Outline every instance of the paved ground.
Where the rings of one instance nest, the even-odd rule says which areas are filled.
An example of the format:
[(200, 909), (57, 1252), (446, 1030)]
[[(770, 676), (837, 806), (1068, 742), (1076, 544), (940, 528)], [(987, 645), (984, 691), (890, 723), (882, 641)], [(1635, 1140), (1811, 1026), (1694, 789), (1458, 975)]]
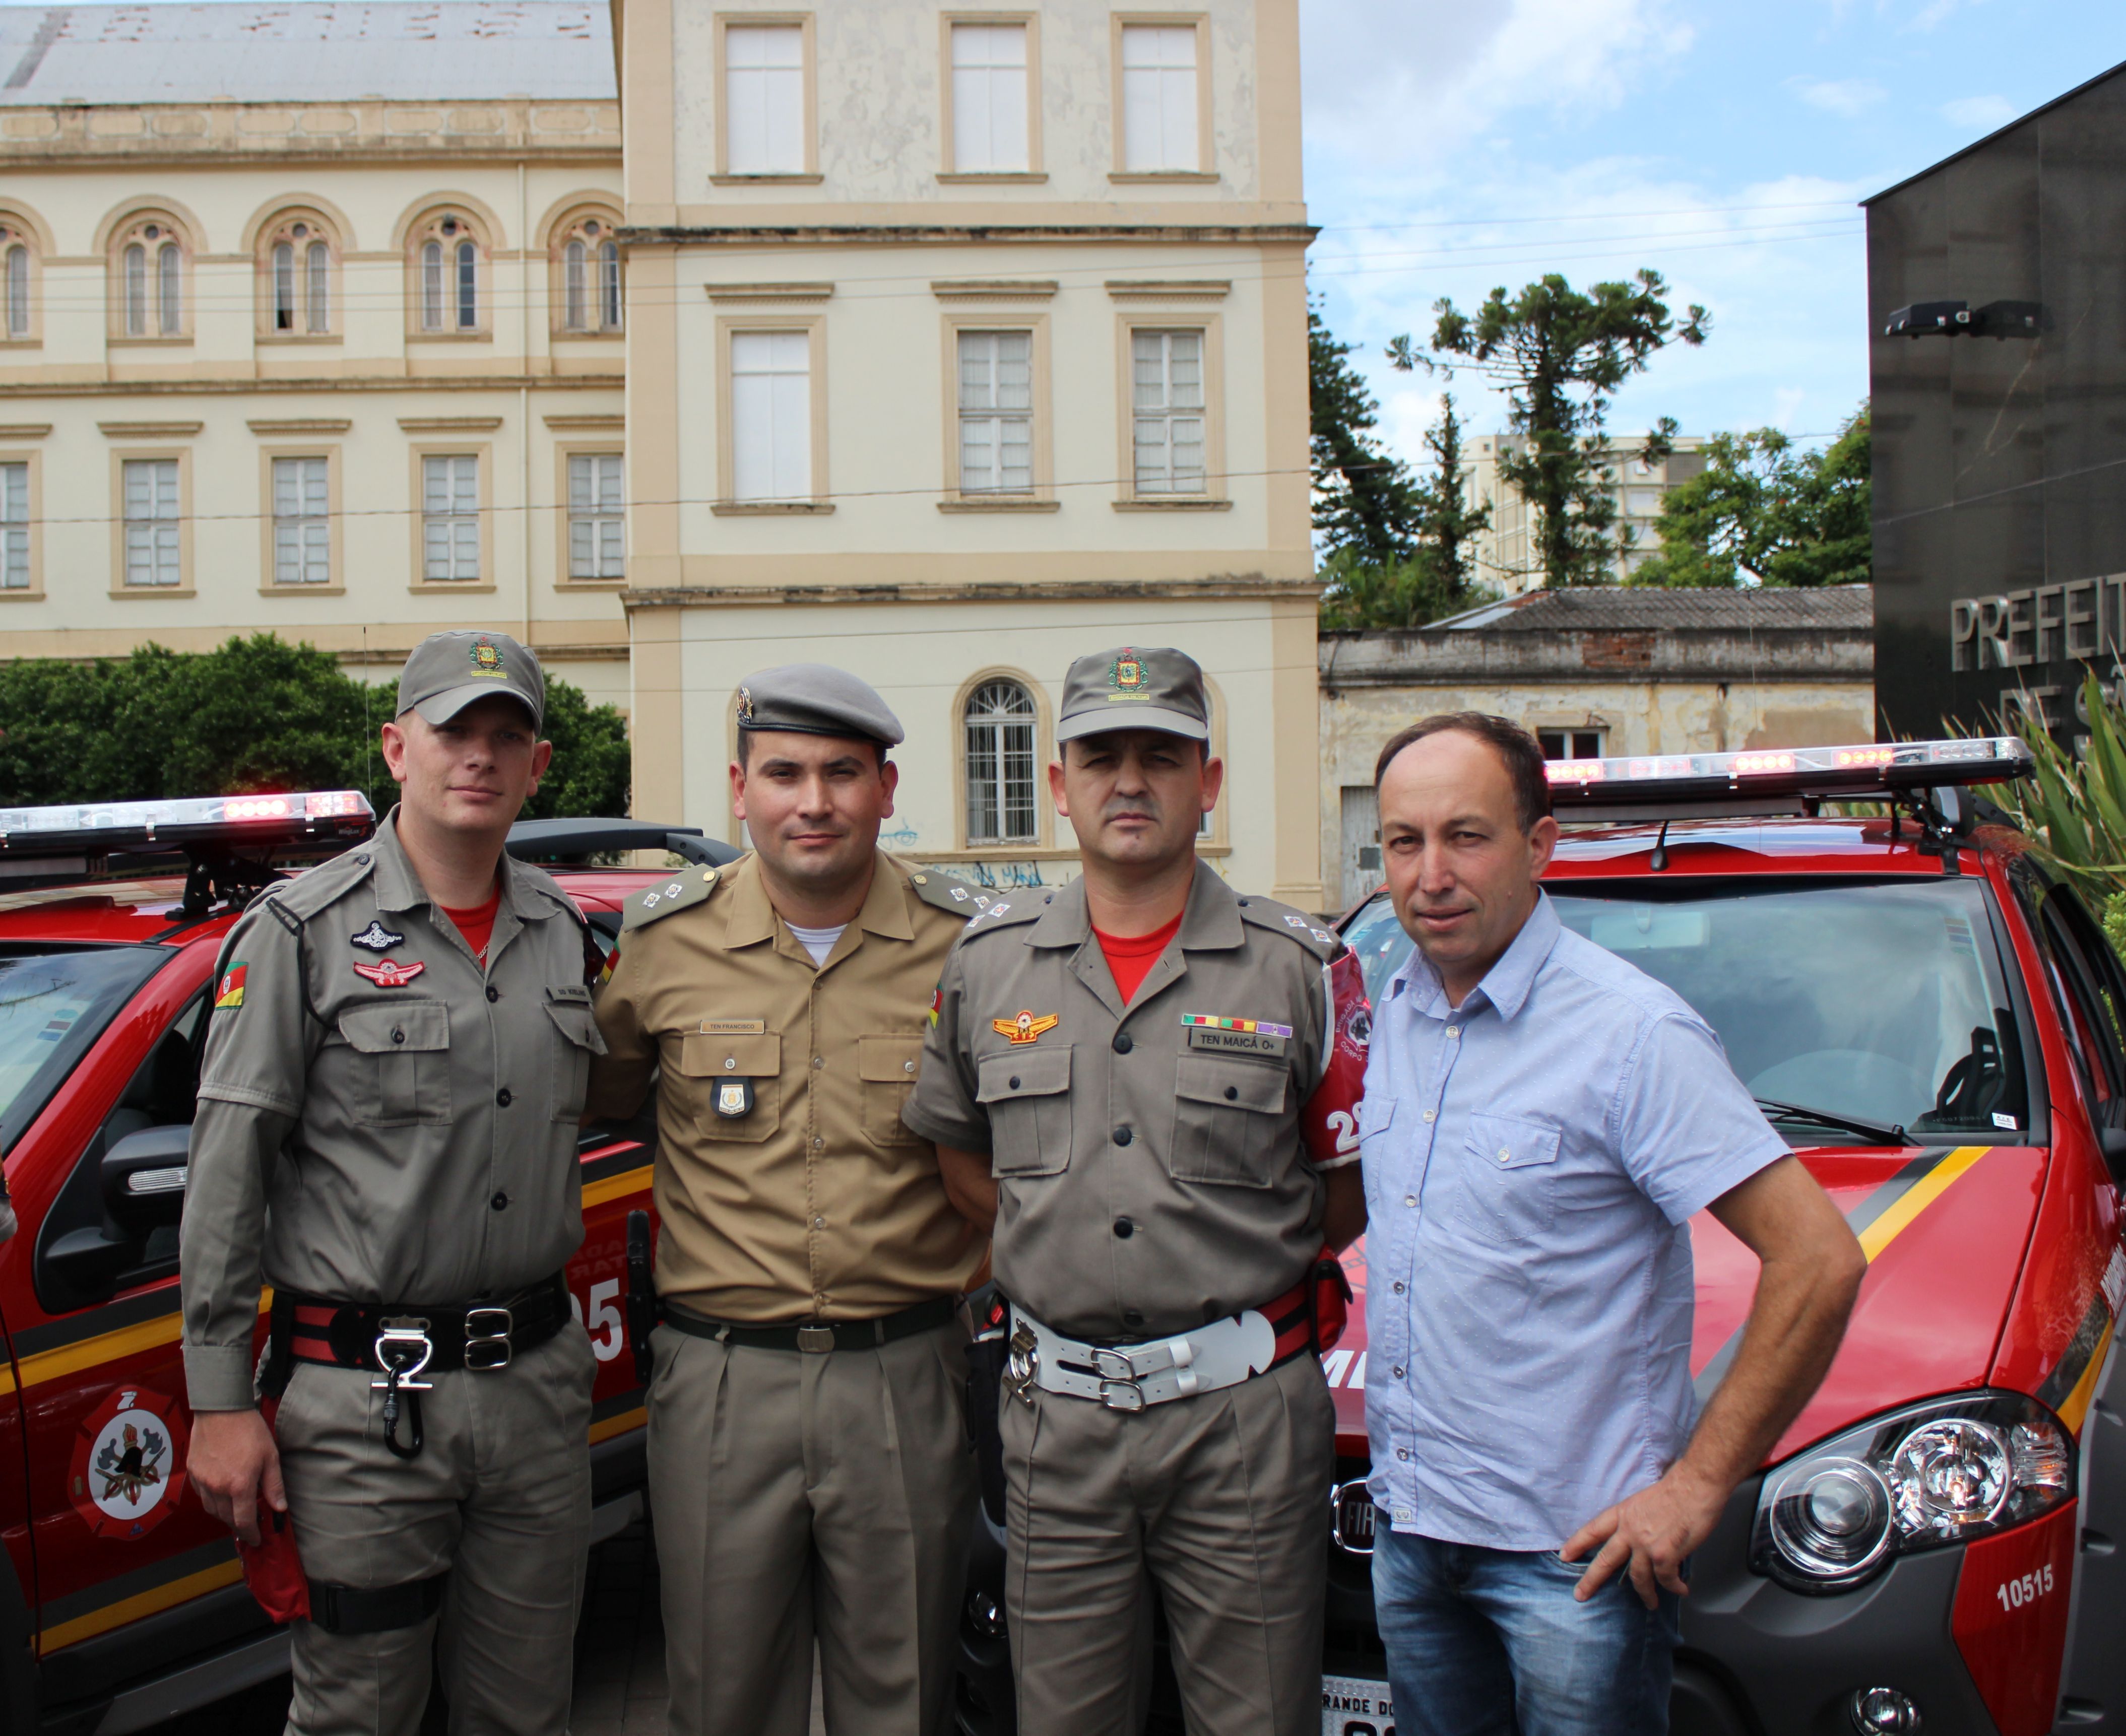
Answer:
[[(583, 1620), (579, 1632), (575, 1695), (570, 1726), (571, 1736), (664, 1736), (664, 1637), (659, 1613), (656, 1562), (647, 1528), (640, 1520), (592, 1553)], [(278, 1736), (285, 1720), (290, 1689), (284, 1677), (160, 1727), (163, 1736)], [(442, 1706), (432, 1702), (423, 1736), (443, 1736)], [(814, 1736), (824, 1736), (816, 1688), (812, 1724)]]

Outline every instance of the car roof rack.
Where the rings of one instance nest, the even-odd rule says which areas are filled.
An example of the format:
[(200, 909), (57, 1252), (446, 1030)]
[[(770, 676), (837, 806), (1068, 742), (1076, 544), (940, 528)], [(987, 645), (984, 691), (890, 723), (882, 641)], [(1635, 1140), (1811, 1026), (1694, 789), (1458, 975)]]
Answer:
[(240, 904), (279, 877), (275, 861), (334, 855), (374, 833), (377, 823), (370, 802), (360, 791), (256, 792), (155, 800), (0, 808), (0, 886), (23, 889), (117, 875), (135, 878), (182, 870), (187, 877), (182, 911), (188, 917), (203, 917), (218, 899)]
[(1562, 823), (1614, 824), (1694, 818), (1813, 814), (1824, 801), (1906, 801), (1955, 825), (1971, 805), (1945, 793), (1961, 787), (2028, 778), (2035, 770), (2031, 749), (2017, 737), (1972, 737), (1920, 742), (1748, 750), (1732, 752), (1547, 761), (1546, 766), (1553, 815)]
[(664, 850), (702, 866), (720, 866), (736, 860), (742, 851), (725, 842), (706, 838), (700, 828), (668, 826), (659, 823), (631, 818), (581, 818), (522, 820), (513, 826), (506, 841), (509, 854), (520, 860), (539, 862), (581, 863), (593, 855), (645, 850)]

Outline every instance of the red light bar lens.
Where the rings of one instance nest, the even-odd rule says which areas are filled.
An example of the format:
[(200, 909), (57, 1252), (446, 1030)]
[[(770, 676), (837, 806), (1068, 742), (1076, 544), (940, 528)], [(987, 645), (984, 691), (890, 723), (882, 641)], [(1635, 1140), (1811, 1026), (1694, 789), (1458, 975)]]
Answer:
[(1737, 776), (1788, 772), (1796, 770), (1796, 759), (1793, 752), (1742, 752), (1733, 757), (1732, 772)]
[(1550, 783), (1584, 784), (1602, 781), (1606, 776), (1604, 762), (1599, 759), (1550, 761), (1546, 762), (1546, 776)]
[(1839, 767), (1873, 767), (1890, 766), (1895, 762), (1895, 748), (1886, 747), (1845, 748), (1836, 750), (1835, 762)]
[(232, 821), (284, 818), (291, 813), (290, 799), (283, 795), (225, 799), (223, 806), (223, 818)]
[(368, 811), (365, 798), (353, 791), (339, 791), (308, 795), (305, 799), (308, 816), (314, 818), (331, 818), (364, 814)]

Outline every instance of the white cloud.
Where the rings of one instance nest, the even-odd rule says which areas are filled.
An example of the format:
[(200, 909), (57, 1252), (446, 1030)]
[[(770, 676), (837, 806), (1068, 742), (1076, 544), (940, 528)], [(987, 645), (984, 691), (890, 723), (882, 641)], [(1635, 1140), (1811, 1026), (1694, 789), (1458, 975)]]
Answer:
[(1954, 100), (1941, 106), (1939, 111), (1944, 119), (1957, 127), (1980, 133), (1990, 132), (2014, 120), (2022, 111), (2015, 105), (1997, 93)]
[(1847, 118), (1854, 118), (1886, 101), (1888, 93), (1879, 83), (1866, 79), (1804, 81), (1795, 85), (1800, 100), (1812, 107)]

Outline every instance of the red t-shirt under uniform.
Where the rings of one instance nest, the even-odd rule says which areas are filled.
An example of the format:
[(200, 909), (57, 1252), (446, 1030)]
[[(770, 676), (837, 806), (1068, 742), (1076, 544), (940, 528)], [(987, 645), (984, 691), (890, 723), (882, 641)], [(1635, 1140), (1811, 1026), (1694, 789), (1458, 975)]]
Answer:
[(498, 883), (493, 895), (480, 906), (468, 909), (455, 909), (440, 906), (444, 914), (456, 925), (484, 969), (487, 961), (487, 953), (501, 898), (501, 889)]
[(1136, 936), (1115, 936), (1094, 928), (1094, 932), (1126, 1006), (1131, 1002), (1151, 968), (1178, 932), (1183, 916), (1178, 914), (1173, 921), (1152, 933)]

